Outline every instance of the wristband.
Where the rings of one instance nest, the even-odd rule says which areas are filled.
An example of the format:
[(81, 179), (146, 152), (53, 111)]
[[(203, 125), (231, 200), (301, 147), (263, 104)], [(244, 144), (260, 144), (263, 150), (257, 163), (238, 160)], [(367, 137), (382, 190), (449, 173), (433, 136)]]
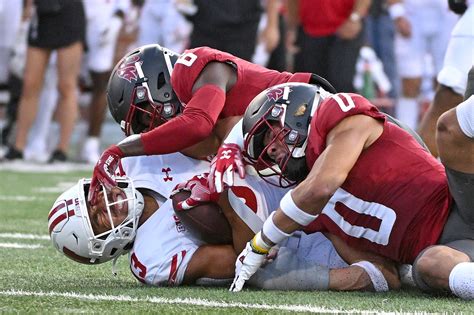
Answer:
[(390, 17), (394, 20), (400, 17), (405, 15), (405, 8), (403, 4), (401, 3), (396, 3), (390, 6), (389, 6), (388, 10)]
[(312, 215), (308, 213), (301, 209), (295, 204), (291, 195), (293, 189), (288, 191), (280, 201), (280, 207), (283, 212), (290, 218), (294, 221), (302, 226), (306, 226), (316, 219), (318, 215)]
[(263, 254), (261, 255), (268, 254), (268, 253), (272, 246), (269, 245), (262, 239), (261, 232), (258, 232), (251, 241), (250, 244), (252, 248), (253, 251), (259, 254)]
[(374, 265), (371, 262), (367, 261), (362, 261), (355, 263), (351, 264), (351, 266), (358, 266), (364, 269), (368, 275), (373, 285), (376, 292), (385, 292), (389, 291), (388, 283), (387, 282), (384, 276), (380, 270)]
[(289, 234), (284, 232), (275, 225), (273, 221), (273, 217), (275, 214), (275, 212), (272, 212), (265, 222), (264, 222), (262, 230), (263, 234), (274, 244), (278, 244), (279, 243), (291, 235)]

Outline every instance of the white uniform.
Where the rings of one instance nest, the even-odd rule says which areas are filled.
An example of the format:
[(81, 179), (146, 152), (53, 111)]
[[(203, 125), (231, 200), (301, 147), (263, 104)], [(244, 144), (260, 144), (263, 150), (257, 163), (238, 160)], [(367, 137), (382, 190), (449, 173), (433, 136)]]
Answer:
[(86, 56), (88, 69), (97, 72), (105, 72), (111, 70), (113, 65), (116, 45), (119, 31), (121, 26), (121, 22), (118, 17), (114, 17), (115, 12), (119, 10), (126, 12), (130, 5), (129, 0), (85, 0), (84, 5), (87, 19), (86, 38), (88, 50)]
[(182, 53), (186, 47), (192, 27), (190, 23), (178, 12), (175, 6), (175, 1), (171, 0), (145, 0), (140, 16), (138, 38), (137, 42), (139, 46), (149, 44), (159, 44), (178, 53)]
[(433, 77), (440, 71), (451, 31), (457, 20), (457, 16), (449, 10), (446, 0), (405, 0), (404, 5), (406, 12), (405, 16), (409, 21), (412, 27), (412, 33), (410, 37), (406, 38), (397, 33), (395, 39), (395, 50), (397, 61), (398, 72), (401, 78), (413, 78), (422, 77), (426, 72), (426, 54), (431, 55), (434, 67)]
[(0, 0), (0, 71), (0, 84), (7, 83), (8, 79), (9, 61), (10, 63), (11, 51), (15, 43), (20, 26), (22, 10), (23, 1), (19, 0)]
[[(132, 272), (140, 281), (150, 285), (161, 286), (173, 286), (181, 284), (188, 264), (194, 252), (204, 243), (191, 235), (176, 217), (170, 200), (164, 201), (176, 185), (189, 179), (195, 175), (203, 173), (209, 170), (209, 163), (192, 159), (178, 153), (168, 155), (131, 157), (122, 159), (121, 174), (132, 178), (136, 188), (146, 188), (154, 191), (164, 198), (157, 197), (160, 207), (147, 221), (138, 228), (133, 248), (130, 257), (130, 264)], [(255, 232), (259, 231), (268, 215), (277, 208), (280, 200), (287, 190), (269, 185), (257, 176), (247, 176), (244, 180), (237, 178), (234, 185), (229, 192), (229, 201), (238, 214)], [(299, 234), (289, 239), (283, 246), (297, 251), (297, 255), (302, 259), (334, 267), (347, 266), (338, 255), (330, 242), (320, 232), (311, 235)]]
[(457, 93), (463, 95), (466, 89), (467, 74), (474, 62), (474, 0), (468, 1), (469, 6), (467, 10), (462, 16), (453, 29), (444, 60), (444, 65), (437, 77), (439, 83), (452, 88)]

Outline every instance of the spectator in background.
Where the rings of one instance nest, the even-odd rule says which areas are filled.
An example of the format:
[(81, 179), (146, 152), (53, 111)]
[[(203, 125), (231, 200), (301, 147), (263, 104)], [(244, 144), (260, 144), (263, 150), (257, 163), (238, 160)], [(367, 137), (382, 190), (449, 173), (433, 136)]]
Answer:
[[(366, 35), (367, 44), (371, 46), (375, 52), (377, 56), (381, 61), (383, 65), (383, 69), (389, 80), (392, 87), (388, 93), (388, 97), (393, 100), (397, 99), (398, 83), (399, 82), (396, 67), (394, 51), (394, 47), (395, 27), (393, 21), (390, 16), (387, 9), (387, 4), (388, 0), (380, 0), (378, 1), (373, 1), (365, 21), (366, 23)], [(385, 111), (392, 115), (394, 114), (390, 108), (384, 108)]]
[[(335, 89), (350, 92), (354, 92), (353, 80), (355, 73), (355, 65), (359, 55), (359, 51), (364, 42), (363, 19), (369, 8), (372, 0), (288, 0), (289, 27), (291, 27), (288, 41), (290, 50), (295, 51), (294, 62), (294, 72), (306, 71), (317, 73), (334, 83)], [(296, 43), (296, 48), (292, 46)]]
[(12, 55), (16, 45), (18, 36), (19, 35), (21, 27), (23, 0), (17, 0), (9, 1), (7, 0), (0, 0), (0, 82), (0, 86), (5, 86), (8, 90), (10, 96), (6, 108), (6, 124), (3, 126), (1, 136), (1, 145), (5, 145), (8, 140), (10, 132), (16, 119), (16, 105), (13, 103), (16, 95), (21, 94), (21, 86), (18, 92), (18, 85), (14, 78), (12, 78), (13, 74), (10, 70), (10, 65), (12, 61)]
[[(448, 11), (446, 0), (390, 0), (389, 12), (395, 23), (396, 28), (395, 45), (395, 52), (398, 73), (401, 79), (401, 94), (396, 107), (396, 117), (413, 129), (417, 129), (420, 113), (419, 99), (421, 94), (422, 77), (428, 72), (426, 56), (431, 56), (435, 73), (440, 70), (451, 30), (455, 21), (455, 16)], [(429, 80), (435, 80), (430, 76)]]
[(191, 25), (177, 10), (175, 0), (145, 0), (139, 18), (139, 29), (138, 33), (137, 46), (141, 46), (151, 44), (159, 44), (179, 53), (183, 52), (188, 44), (189, 36), (191, 29)]
[(466, 84), (469, 66), (474, 65), (474, 1), (470, 0), (463, 0), (459, 1), (449, 0), (451, 10), (458, 14), (462, 15), (454, 28), (447, 48), (443, 66), (437, 77), (438, 84), (434, 99), (427, 112), (420, 124), (419, 133), (434, 156), (438, 156), (438, 151), (435, 138), (436, 128), (436, 123), (441, 114), (453, 108), (462, 101), (463, 94), (470, 95), (474, 93), (471, 91), (466, 91)]
[(178, 8), (193, 25), (193, 29), (190, 36), (190, 48), (194, 48), (202, 46), (206, 46), (226, 52), (251, 62), (257, 42), (257, 32), (260, 19), (262, 12), (261, 0), (190, 0), (188, 1), (182, 1)]
[(21, 0), (0, 0), (0, 71), (0, 85), (7, 85), (9, 74), (9, 66), (11, 51), (14, 45), (18, 30), (19, 30), (21, 20), (23, 1)]
[(130, 5), (129, 0), (85, 0), (84, 5), (87, 18), (87, 30), (86, 35), (87, 49), (86, 62), (85, 66), (88, 68), (92, 82), (92, 92), (88, 118), (89, 121), (87, 137), (84, 142), (81, 153), (81, 160), (90, 163), (95, 163), (100, 155), (100, 137), (102, 124), (106, 113), (106, 87), (113, 65), (116, 46), (119, 33), (123, 23), (124, 14)]
[(57, 51), (58, 84), (59, 94), (58, 115), (61, 128), (59, 144), (50, 158), (50, 162), (59, 161), (65, 161), (70, 139), (78, 112), (77, 91), (77, 84), (81, 61), (85, 31), (85, 16), (82, 1), (78, 0), (34, 0), (35, 10), (30, 26), (28, 42), (27, 56), (22, 93), (18, 111), (17, 133), (14, 145), (10, 147), (5, 156), (7, 160), (23, 158), (23, 151), (25, 147), (28, 133), (36, 116), (39, 97), (45, 78), (45, 72), (52, 52)]
[(288, 70), (285, 42), (284, 36), (286, 32), (286, 23), (284, 15), (285, 8), (280, 0), (268, 0), (263, 2), (266, 9), (264, 15), (263, 13), (259, 24), (257, 44), (254, 54), (252, 58), (252, 62), (261, 65), (270, 69), (282, 72)]

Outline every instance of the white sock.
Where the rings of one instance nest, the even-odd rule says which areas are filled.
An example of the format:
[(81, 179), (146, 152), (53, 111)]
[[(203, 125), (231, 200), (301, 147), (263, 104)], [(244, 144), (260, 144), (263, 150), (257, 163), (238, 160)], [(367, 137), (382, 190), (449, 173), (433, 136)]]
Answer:
[(412, 98), (400, 97), (396, 106), (396, 118), (405, 123), (414, 130), (416, 130), (418, 124), (419, 116), (420, 111), (418, 102), (416, 98)]
[(457, 264), (452, 270), (449, 276), (449, 286), (453, 294), (463, 299), (468, 300), (474, 300), (474, 262), (462, 262), (464, 263)]

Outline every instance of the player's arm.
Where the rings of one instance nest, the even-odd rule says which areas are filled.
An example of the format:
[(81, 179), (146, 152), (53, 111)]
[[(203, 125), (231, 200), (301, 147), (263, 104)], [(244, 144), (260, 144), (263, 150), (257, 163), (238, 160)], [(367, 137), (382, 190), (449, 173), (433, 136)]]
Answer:
[(141, 140), (143, 147), (144, 154), (150, 155), (171, 153), (180, 151), (203, 140), (211, 134), (225, 103), (226, 93), (235, 83), (237, 76), (233, 67), (227, 64), (218, 62), (211, 62), (205, 67), (193, 86), (193, 95), (191, 99), (187, 104), (182, 114), (172, 119), (166, 123), (148, 132), (141, 134)]
[[(374, 253), (363, 251), (350, 247), (341, 238), (325, 232), (325, 235), (332, 243), (338, 253), (350, 266), (346, 268), (336, 269), (331, 269), (329, 277), (329, 289), (334, 290), (373, 290), (374, 284), (366, 270), (359, 266), (351, 265), (363, 261), (371, 262), (381, 273), (388, 285), (389, 289), (399, 289), (401, 286), (397, 265), (391, 260)], [(371, 277), (377, 277), (377, 275), (372, 273)]]
[(188, 265), (184, 275), (183, 284), (194, 284), (198, 278), (227, 279), (234, 277), (234, 264), (237, 257), (233, 248), (231, 245), (204, 245), (199, 247), (193, 255)]

